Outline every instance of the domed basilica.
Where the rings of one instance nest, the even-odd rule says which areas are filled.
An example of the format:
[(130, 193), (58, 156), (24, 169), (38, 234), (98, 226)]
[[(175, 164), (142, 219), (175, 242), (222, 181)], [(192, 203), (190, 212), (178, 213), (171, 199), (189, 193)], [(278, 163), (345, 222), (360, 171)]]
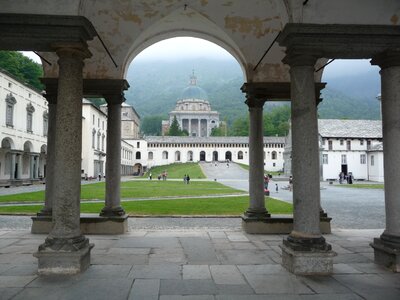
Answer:
[(184, 89), (181, 96), (177, 101), (175, 109), (169, 113), (169, 120), (163, 121), (162, 130), (163, 135), (167, 132), (175, 117), (177, 120), (181, 129), (188, 132), (189, 136), (200, 137), (210, 137), (212, 129), (220, 125), (219, 114), (217, 111), (212, 111), (210, 103), (207, 101), (208, 97), (206, 92), (197, 85), (197, 79), (193, 72), (190, 78), (189, 86)]

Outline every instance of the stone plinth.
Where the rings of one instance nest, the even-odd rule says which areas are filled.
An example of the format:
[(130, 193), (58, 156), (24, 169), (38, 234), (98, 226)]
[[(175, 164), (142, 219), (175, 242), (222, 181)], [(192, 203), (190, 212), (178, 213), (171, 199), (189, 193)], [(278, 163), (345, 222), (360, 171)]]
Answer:
[(391, 247), (387, 245), (379, 238), (375, 238), (373, 243), (370, 244), (371, 246), (374, 250), (374, 258), (376, 263), (384, 266), (388, 268), (394, 272), (400, 272), (400, 248)]
[[(91, 216), (89, 215), (83, 215), (80, 219), (80, 229), (83, 234), (123, 234), (128, 232), (128, 215), (121, 216), (115, 217), (103, 217), (96, 215)], [(31, 233), (36, 234), (45, 234), (50, 232), (52, 228), (52, 216), (36, 216), (32, 218), (32, 224)]]
[[(254, 234), (289, 234), (293, 229), (293, 217), (273, 216), (261, 219), (259, 218), (253, 218), (243, 215), (242, 218), (242, 226), (243, 230), (247, 233)], [(320, 225), (321, 233), (326, 234), (331, 234), (331, 228), (330, 224), (331, 218), (327, 217), (320, 217)]]
[(282, 253), (282, 266), (292, 273), (299, 275), (328, 275), (332, 274), (333, 270), (333, 257), (336, 256), (336, 253), (330, 250), (326, 251), (320, 251), (316, 250), (310, 251), (295, 251), (289, 247), (285, 245), (281, 245)]
[(89, 243), (87, 246), (76, 251), (56, 251), (49, 249), (44, 250), (40, 250), (33, 254), (38, 260), (38, 271), (39, 275), (71, 275), (80, 273), (84, 271), (89, 267), (90, 263), (90, 252), (94, 245)]

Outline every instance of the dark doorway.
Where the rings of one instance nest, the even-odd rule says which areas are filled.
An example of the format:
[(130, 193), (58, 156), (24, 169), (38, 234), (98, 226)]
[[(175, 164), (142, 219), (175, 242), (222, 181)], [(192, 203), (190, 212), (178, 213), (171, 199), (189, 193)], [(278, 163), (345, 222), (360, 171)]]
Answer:
[(201, 151), (200, 154), (200, 161), (205, 161), (205, 156), (206, 158), (205, 151)]
[(346, 164), (342, 164), (341, 167), (341, 173), (342, 171), (344, 175), (347, 175), (348, 174), (348, 170), (347, 166), (348, 168), (347, 164), (345, 165)]
[(218, 161), (218, 152), (217, 151), (213, 151), (213, 161)]
[(232, 159), (232, 153), (229, 151), (228, 150), (225, 154), (225, 160), (227, 160), (231, 161)]

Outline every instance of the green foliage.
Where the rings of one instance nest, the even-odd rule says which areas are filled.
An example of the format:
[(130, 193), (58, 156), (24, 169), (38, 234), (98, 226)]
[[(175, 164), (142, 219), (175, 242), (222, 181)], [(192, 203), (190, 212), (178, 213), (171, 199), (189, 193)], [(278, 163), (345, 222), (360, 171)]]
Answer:
[(152, 135), (159, 136), (161, 135), (161, 131), (162, 121), (164, 117), (160, 115), (156, 115), (154, 116), (146, 116), (141, 119), (141, 132), (145, 134), (146, 135)]
[(43, 71), (42, 66), (36, 63), (29, 58), (25, 56), (19, 52), (13, 51), (0, 51), (0, 68), (8, 72), (16, 78), (23, 83), (27, 84), (39, 90), (43, 90), (44, 88), (39, 79), (39, 78), (43, 76)]
[[(158, 200), (147, 201), (123, 201), (122, 205), (125, 211), (131, 215), (216, 215), (231, 215), (240, 216), (249, 206), (249, 196), (239, 196), (237, 197), (204, 198), (184, 199)], [(273, 198), (267, 197), (266, 205), (269, 212), (275, 214), (289, 214), (293, 212), (293, 208), (291, 204)], [(30, 213), (34, 214), (40, 210), (42, 206), (37, 205), (33, 206), (12, 206), (0, 207), (0, 213)], [(101, 203), (81, 203), (81, 213), (98, 213), (105, 205)]]
[(238, 118), (234, 121), (232, 126), (229, 131), (229, 135), (232, 136), (248, 136), (249, 128), (249, 120), (248, 116), (246, 116), (244, 117)]
[(152, 173), (153, 179), (158, 177), (157, 176), (165, 171), (168, 173), (168, 178), (178, 179), (182, 179), (185, 174), (189, 174), (191, 179), (202, 179), (206, 178), (198, 163), (175, 163), (173, 164), (159, 166), (151, 168), (144, 176), (148, 177), (150, 172)]
[(227, 126), (225, 122), (221, 122), (219, 127), (212, 128), (211, 132), (211, 136), (226, 136), (227, 134)]
[(96, 107), (100, 108), (101, 105), (106, 104), (106, 100), (103, 98), (87, 98), (89, 101), (93, 103)]
[(188, 136), (187, 131), (183, 131), (181, 130), (178, 122), (176, 116), (174, 116), (174, 118), (172, 122), (169, 130), (167, 134), (169, 136)]

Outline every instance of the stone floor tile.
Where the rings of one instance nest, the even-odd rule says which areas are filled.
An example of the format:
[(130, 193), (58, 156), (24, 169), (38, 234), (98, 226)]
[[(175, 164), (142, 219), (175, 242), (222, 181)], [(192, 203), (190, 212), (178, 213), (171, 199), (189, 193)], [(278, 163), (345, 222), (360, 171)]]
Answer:
[[(18, 293), (17, 295), (12, 298), (12, 300), (20, 300), (35, 299), (46, 300), (63, 299), (60, 294), (61, 290), (58, 288), (50, 287), (52, 288), (46, 287), (37, 287), (33, 288), (25, 288)], [(78, 298), (81, 299), (83, 298)]]
[(38, 266), (36, 265), (30, 264), (26, 264), (24, 265), (19, 265), (15, 266), (3, 273), (3, 275), (12, 276), (33, 276), (37, 275)]
[(379, 265), (372, 262), (368, 263), (352, 263), (347, 265), (351, 266), (357, 270), (358, 270), (363, 273), (369, 273), (373, 274), (380, 273), (387, 273), (388, 271), (386, 268), (380, 265)]
[(56, 289), (68, 287), (74, 284), (75, 283), (80, 281), (80, 275), (70, 276), (55, 275), (51, 276), (37, 276), (33, 281), (29, 283), (28, 287), (31, 288), (56, 288)]
[(273, 295), (269, 294), (261, 295), (231, 295), (227, 294), (229, 295), (218, 295), (216, 296), (216, 300), (300, 300), (299, 296), (297, 295), (290, 294), (280, 295)]
[(229, 295), (248, 295), (255, 294), (254, 290), (247, 284), (233, 285), (235, 284), (217, 284), (218, 294)]
[(243, 275), (263, 275), (282, 274), (288, 274), (288, 272), (279, 264), (266, 264), (264, 265), (239, 265), (237, 266)]
[(114, 246), (119, 240), (120, 239), (93, 239), (95, 240), (89, 239), (90, 243), (94, 243), (94, 249), (108, 249)]
[[(315, 292), (318, 294), (348, 294), (352, 292), (346, 287), (342, 284), (330, 276), (297, 276), (298, 279), (305, 284)], [(342, 296), (338, 296), (339, 298)]]
[(233, 242), (248, 242), (249, 240), (243, 233), (239, 232), (226, 232), (228, 239)]
[(299, 295), (300, 300), (361, 300), (365, 299), (361, 297), (356, 294), (339, 294), (334, 293), (330, 294), (325, 294), (305, 295)]
[(160, 287), (160, 295), (213, 295), (217, 293), (217, 288), (215, 284), (212, 280), (202, 279), (177, 280), (174, 279), (162, 279)]
[(5, 253), (7, 254), (1, 254), (0, 257), (0, 264), (6, 264), (12, 262), (17, 265), (28, 264), (35, 264), (37, 265), (38, 260), (31, 254), (10, 253)]
[(11, 264), (11, 262), (7, 264), (0, 264), (0, 275), (4, 273), (8, 270), (14, 267), (16, 265)]
[(332, 246), (332, 250), (337, 253), (340, 254), (353, 253), (353, 252), (349, 250), (344, 248), (341, 246), (337, 244), (331, 244)]
[(181, 246), (179, 242), (178, 238), (172, 237), (161, 237), (155, 238), (145, 236), (147, 237), (136, 237), (121, 239), (116, 242), (112, 247), (121, 248), (158, 248), (180, 248)]
[(96, 265), (127, 265), (140, 264), (144, 264), (148, 263), (148, 255), (144, 255), (124, 254), (111, 254), (105, 253), (107, 254), (95, 254), (91, 255), (91, 264)]
[(1, 237), (0, 242), (0, 249), (11, 245), (18, 242), (19, 240), (20, 239), (11, 238), (7, 238)]
[(255, 275), (247, 274), (246, 279), (257, 294), (313, 294), (314, 292), (302, 282), (293, 275), (292, 274), (278, 275)]
[(158, 300), (159, 291), (160, 287), (160, 280), (158, 279), (135, 279), (129, 295), (129, 300), (133, 300), (154, 299)]
[(171, 231), (165, 232), (167, 231), (162, 231), (148, 232), (146, 236), (147, 237), (158, 237), (156, 238), (163, 237), (177, 237), (175, 238), (184, 237), (197, 237), (208, 238), (208, 236), (207, 232), (203, 231), (195, 231), (192, 230), (188, 231)]
[(349, 288), (350, 290), (367, 299), (388, 300), (396, 300), (400, 299), (400, 289), (393, 287), (392, 283), (384, 280), (380, 275), (376, 274), (351, 274), (347, 275), (333, 275), (333, 277), (341, 283)]
[(209, 231), (208, 234), (211, 239), (227, 239), (227, 236), (225, 232), (223, 231)]
[(175, 254), (150, 254), (149, 257), (149, 264), (185, 264), (187, 263), (187, 259), (185, 255), (183, 254), (177, 253)]
[(24, 287), (34, 280), (37, 277), (35, 276), (6, 276), (2, 275), (1, 277), (0, 275), (0, 288), (15, 288)]
[(235, 249), (257, 249), (257, 248), (253, 243), (247, 242), (232, 242), (231, 245), (232, 243), (232, 248)]
[(145, 236), (150, 232), (146, 230), (130, 230), (130, 231), (123, 235), (120, 235), (121, 238), (134, 237), (143, 237)]
[(159, 299), (162, 300), (213, 300), (216, 298), (212, 295), (172, 295), (161, 295)]
[(242, 275), (239, 271), (236, 266), (232, 265), (210, 265), (210, 269), (211, 273), (213, 279), (216, 284), (230, 284), (235, 285), (246, 284), (246, 283)]
[(383, 274), (378, 274), (379, 277), (383, 278), (386, 284), (385, 285), (385, 286), (392, 287), (400, 289), (400, 273), (387, 273)]
[(151, 248), (109, 248), (108, 250), (107, 248), (107, 253), (112, 254), (146, 254), (144, 255), (150, 254)]
[(201, 238), (179, 238), (183, 248), (185, 255), (186, 253), (187, 260), (189, 264), (218, 264), (219, 262), (214, 249), (213, 245), (209, 239)]
[(183, 279), (211, 279), (211, 274), (208, 265), (183, 265)]
[(339, 264), (333, 264), (333, 273), (336, 274), (358, 274), (362, 273), (362, 272), (358, 270), (351, 266), (352, 265), (341, 263), (337, 263)]
[(252, 241), (252, 242), (255, 246), (258, 249), (265, 250), (269, 250), (270, 248), (267, 244), (262, 241)]
[(181, 271), (182, 267), (178, 265), (171, 265), (165, 264), (163, 265), (134, 265), (131, 270), (128, 276), (129, 278), (144, 279), (182, 279)]
[(268, 250), (217, 250), (217, 255), (219, 260), (221, 264), (226, 264), (230, 265), (239, 264), (270, 264), (274, 262), (270, 259), (268, 255)]
[(371, 260), (365, 256), (354, 253), (355, 254), (339, 254), (335, 257), (333, 258), (333, 262), (334, 264), (343, 263), (347, 263), (345, 264), (352, 263), (366, 263), (371, 262)]
[(82, 278), (88, 279), (101, 278), (108, 278), (117, 280), (119, 278), (123, 278), (127, 277), (132, 267), (131, 265), (91, 265), (85, 272), (80, 275), (78, 275)]
[(0, 254), (8, 254), (12, 253), (17, 254), (31, 254), (37, 251), (38, 250), (38, 246), (36, 244), (26, 245), (17, 245), (13, 244), (13, 245), (8, 246), (0, 249)]
[(21, 291), (22, 291), (22, 288), (0, 288), (0, 299), (3, 300), (7, 300), (12, 299), (15, 295)]

